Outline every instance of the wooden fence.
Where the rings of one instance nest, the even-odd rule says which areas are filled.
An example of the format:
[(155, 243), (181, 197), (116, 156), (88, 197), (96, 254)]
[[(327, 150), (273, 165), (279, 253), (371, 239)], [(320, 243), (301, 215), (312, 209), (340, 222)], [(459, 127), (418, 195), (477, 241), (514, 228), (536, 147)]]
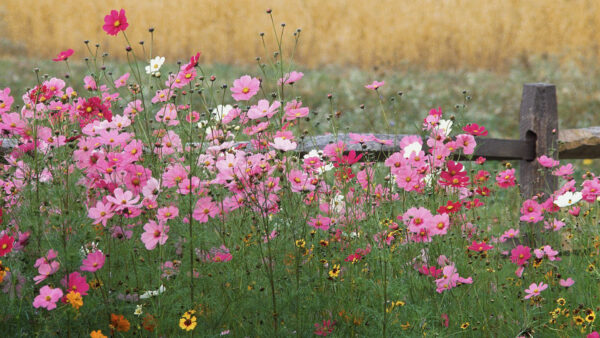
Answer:
[[(520, 167), (519, 181), (523, 198), (529, 198), (543, 191), (551, 192), (557, 189), (557, 179), (547, 171), (542, 171), (540, 166), (536, 159), (543, 155), (558, 159), (575, 159), (600, 158), (600, 127), (593, 127), (578, 129), (568, 129), (559, 131), (556, 92), (555, 86), (551, 84), (540, 83), (524, 84), (520, 111), (519, 128), (520, 138), (516, 140), (481, 137), (476, 137), (477, 146), (472, 159), (482, 156), (490, 160), (520, 160)], [(354, 144), (348, 145), (348, 151), (354, 150), (358, 153), (366, 153), (375, 154), (374, 158), (383, 161), (391, 154), (400, 151), (399, 145), (384, 146), (374, 142), (367, 142), (365, 146)], [(300, 153), (305, 153), (313, 149), (322, 149), (328, 144), (340, 139), (347, 143), (350, 139), (347, 134), (341, 134), (336, 136), (332, 135), (319, 136), (308, 139), (299, 146)], [(385, 139), (400, 140), (404, 135), (375, 134), (376, 138)], [(462, 160), (469, 160), (465, 156)]]

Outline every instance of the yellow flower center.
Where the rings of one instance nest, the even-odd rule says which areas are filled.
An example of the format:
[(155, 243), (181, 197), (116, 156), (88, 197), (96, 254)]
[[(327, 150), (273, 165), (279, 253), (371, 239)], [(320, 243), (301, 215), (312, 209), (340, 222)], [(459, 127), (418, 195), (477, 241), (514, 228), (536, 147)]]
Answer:
[(115, 26), (113, 27), (119, 27), (121, 23), (120, 22), (119, 20), (116, 20), (113, 25)]

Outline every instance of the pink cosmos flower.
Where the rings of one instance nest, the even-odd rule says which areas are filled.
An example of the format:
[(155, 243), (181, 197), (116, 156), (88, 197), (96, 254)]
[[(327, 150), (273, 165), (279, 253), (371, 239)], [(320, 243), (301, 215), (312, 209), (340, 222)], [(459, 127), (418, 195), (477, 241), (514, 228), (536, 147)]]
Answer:
[(553, 219), (551, 222), (547, 221), (544, 222), (544, 225), (545, 223), (544, 229), (556, 231), (558, 231), (563, 227), (565, 226), (565, 223), (557, 219)]
[(300, 118), (308, 116), (309, 112), (309, 108), (305, 107), (302, 107), (302, 102), (300, 101), (293, 100), (289, 102), (288, 102), (285, 107), (284, 109), (286, 114), (285, 115), (286, 120), (291, 121)]
[(328, 217), (323, 216), (319, 214), (316, 218), (311, 218), (309, 222), (307, 223), (312, 227), (325, 231), (328, 231), (331, 224), (331, 219)]
[[(0, 90), (0, 113), (3, 113), (9, 111), (13, 102), (14, 102), (14, 98), (10, 95), (11, 89), (7, 87), (6, 89)], [(18, 117), (21, 115), (17, 114), (16, 116)], [(4, 121), (4, 117), (3, 115), (3, 119)]]
[(562, 166), (561, 166), (557, 169), (553, 171), (553, 175), (563, 177), (567, 177), (571, 175), (573, 175), (574, 171), (573, 165), (570, 163), (567, 164)]
[(179, 213), (179, 209), (175, 206), (167, 206), (169, 207), (165, 207), (158, 209), (157, 213), (157, 217), (160, 222), (165, 222), (168, 220), (178, 217)]
[(256, 78), (252, 78), (247, 75), (241, 76), (241, 78), (234, 80), (232, 89), (231, 87), (232, 97), (237, 101), (248, 100), (254, 96), (259, 90), (260, 86), (260, 81)]
[(9, 234), (4, 234), (4, 235), (0, 240), (0, 257), (4, 256), (12, 251), (13, 246), (14, 242), (14, 237), (7, 235)]
[(600, 334), (596, 331), (595, 331), (591, 333), (586, 336), (586, 338), (600, 338)]
[(33, 306), (36, 308), (46, 308), (47, 310), (51, 310), (56, 308), (56, 303), (63, 295), (63, 291), (59, 288), (52, 288), (46, 285), (40, 289), (40, 294), (34, 299)]
[(61, 284), (66, 287), (66, 291), (69, 292), (73, 291), (78, 292), (83, 296), (87, 295), (87, 291), (89, 290), (89, 286), (87, 282), (85, 277), (80, 275), (79, 272), (75, 271), (68, 275), (68, 279), (66, 276), (61, 280)]
[(506, 231), (500, 236), (500, 242), (505, 242), (509, 239), (515, 238), (519, 236), (519, 232), (521, 232), (517, 229), (518, 230), (512, 229), (510, 229)]
[(524, 297), (524, 299), (528, 299), (534, 296), (539, 296), (541, 292), (542, 291), (548, 288), (548, 285), (543, 283), (542, 281), (538, 284), (533, 283), (524, 291), (528, 294)]
[(84, 77), (84, 87), (88, 90), (95, 90), (97, 89), (97, 85), (93, 77), (89, 75), (88, 75)]
[(543, 155), (537, 159), (538, 163), (542, 166), (547, 168), (551, 168), (557, 166), (559, 163), (559, 161), (552, 158), (545, 156), (547, 155)]
[(214, 218), (219, 212), (219, 210), (215, 202), (214, 203), (210, 197), (203, 197), (197, 201), (193, 212), (192, 217), (200, 223), (207, 223), (209, 218)]
[(253, 105), (248, 111), (247, 116), (250, 119), (258, 119), (266, 116), (266, 117), (270, 118), (277, 112), (281, 105), (280, 101), (275, 101), (271, 104), (269, 104), (269, 101), (263, 99), (258, 101), (257, 105)]
[(53, 61), (58, 62), (63, 61), (67, 61), (68, 58), (73, 55), (74, 52), (73, 49), (68, 49), (68, 50), (60, 52), (57, 56), (57, 57), (53, 59)]
[(335, 325), (335, 321), (327, 320), (323, 320), (322, 324), (316, 323), (315, 326), (314, 324), (315, 328), (314, 334), (318, 336), (326, 336), (332, 333)]
[(361, 143), (374, 142), (376, 137), (372, 134), (361, 134), (349, 133), (348, 135), (351, 140), (349, 143), (352, 144), (357, 144)]
[(473, 136), (469, 134), (461, 134), (456, 137), (456, 142), (457, 146), (463, 149), (463, 153), (467, 155), (473, 154), (476, 146), (476, 144), (475, 140)]
[(105, 255), (100, 251), (94, 251), (96, 252), (89, 253), (85, 259), (83, 259), (82, 264), (83, 264), (80, 268), (81, 272), (82, 271), (94, 272), (102, 268), (105, 262)]
[(119, 88), (127, 84), (127, 82), (130, 76), (130, 73), (126, 73), (124, 74), (116, 80), (114, 82), (115, 87), (118, 88)]
[(512, 169), (508, 169), (499, 173), (496, 177), (496, 181), (498, 186), (502, 188), (507, 188), (516, 185), (515, 170), (514, 168)]
[(300, 72), (293, 71), (289, 73), (286, 73), (283, 77), (278, 80), (278, 85), (281, 85), (282, 83), (287, 84), (293, 85), (294, 83), (298, 81), (303, 78), (304, 73)]
[(291, 140), (278, 137), (273, 140), (275, 141), (269, 143), (273, 148), (286, 152), (286, 151), (295, 150), (297, 146), (297, 142), (292, 142)]
[(373, 90), (379, 90), (377, 89), (385, 84), (385, 81), (377, 82), (379, 81), (373, 81), (371, 84), (367, 85), (365, 85), (365, 88)]
[(104, 226), (106, 226), (107, 221), (114, 216), (114, 206), (110, 203), (104, 203), (101, 201), (97, 201), (96, 206), (89, 209), (88, 212), (88, 217), (94, 219), (93, 224), (100, 224), (100, 223)]
[(107, 34), (115, 36), (121, 31), (125, 31), (128, 26), (127, 18), (126, 18), (124, 9), (122, 9), (118, 12), (115, 10), (111, 10), (110, 14), (106, 15), (104, 19), (105, 24), (103, 25), (103, 29)]
[(567, 280), (561, 279), (559, 280), (559, 284), (564, 287), (567, 288), (573, 285), (576, 282), (571, 278), (570, 277), (566, 279)]
[(141, 239), (145, 246), (147, 250), (153, 250), (157, 244), (164, 245), (168, 238), (167, 234), (169, 230), (168, 226), (162, 224), (158, 224), (153, 220), (151, 220), (143, 226), (145, 231), (141, 236)]
[(57, 252), (51, 249), (50, 249), (45, 257), (42, 257), (36, 260), (34, 267), (37, 267), (39, 275), (38, 275), (33, 278), (36, 283), (34, 284), (38, 284), (47, 278), (51, 275), (57, 272), (61, 264), (58, 261), (54, 260), (57, 256)]
[(474, 123), (470, 123), (463, 127), (463, 131), (464, 131), (474, 136), (487, 136), (488, 132), (484, 126), (479, 126), (478, 124)]
[(490, 245), (484, 242), (479, 243), (475, 241), (473, 241), (471, 245), (471, 246), (468, 247), (468, 251), (469, 250), (480, 252), (484, 252), (494, 248)]
[(518, 265), (525, 265), (530, 257), (531, 257), (531, 249), (528, 247), (521, 245), (520, 245), (515, 248), (511, 250), (511, 256), (510, 258), (511, 262), (515, 263)]
[(119, 211), (128, 208), (135, 208), (140, 205), (136, 204), (139, 200), (139, 196), (135, 195), (130, 191), (124, 191), (120, 188), (116, 188), (113, 192), (114, 196), (107, 196), (107, 201), (111, 202), (115, 206), (115, 210)]

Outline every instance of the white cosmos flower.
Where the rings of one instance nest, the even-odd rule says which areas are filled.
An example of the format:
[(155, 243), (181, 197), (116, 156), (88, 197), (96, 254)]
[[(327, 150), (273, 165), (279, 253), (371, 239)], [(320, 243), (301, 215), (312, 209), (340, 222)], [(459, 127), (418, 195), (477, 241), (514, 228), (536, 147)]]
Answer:
[(410, 156), (413, 152), (417, 154), (422, 150), (422, 145), (418, 142), (414, 142), (410, 144), (403, 148), (404, 152), (404, 155), (403, 153), (404, 158), (409, 158)]
[(152, 291), (147, 291), (138, 298), (143, 299), (147, 299), (152, 297), (157, 296), (163, 293), (167, 289), (163, 286), (165, 285), (161, 285), (158, 290)]
[(158, 73), (161, 67), (164, 63), (165, 61), (165, 57), (160, 57), (158, 56), (153, 59), (150, 60), (150, 65), (145, 67), (146, 73), (154, 75)]
[(437, 127), (439, 130), (443, 130), (446, 137), (450, 135), (452, 129), (453, 121), (449, 120), (447, 120), (441, 119), (443, 120), (439, 120), (439, 123)]
[(216, 109), (213, 109), (211, 113), (214, 118), (218, 121), (222, 121), (223, 118), (226, 117), (233, 108), (230, 104), (225, 106), (221, 105), (218, 105)]
[(553, 203), (557, 206), (563, 208), (561, 207), (565, 207), (578, 203), (582, 198), (582, 193), (580, 192), (576, 192), (574, 193), (570, 191), (566, 191), (563, 195), (558, 196), (554, 201)]

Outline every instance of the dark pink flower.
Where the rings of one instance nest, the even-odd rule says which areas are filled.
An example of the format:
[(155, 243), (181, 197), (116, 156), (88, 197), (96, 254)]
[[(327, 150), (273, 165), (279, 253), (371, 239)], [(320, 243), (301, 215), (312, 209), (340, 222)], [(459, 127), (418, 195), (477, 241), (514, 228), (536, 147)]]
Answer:
[(111, 10), (110, 14), (106, 15), (104, 19), (105, 24), (103, 25), (103, 29), (107, 34), (115, 36), (121, 31), (125, 31), (128, 26), (127, 18), (126, 18), (124, 9), (121, 9), (118, 13), (117, 10)]
[(68, 50), (60, 52), (57, 56), (57, 57), (52, 60), (58, 62), (62, 61), (66, 61), (69, 57), (73, 55), (74, 52), (73, 49), (68, 49)]

